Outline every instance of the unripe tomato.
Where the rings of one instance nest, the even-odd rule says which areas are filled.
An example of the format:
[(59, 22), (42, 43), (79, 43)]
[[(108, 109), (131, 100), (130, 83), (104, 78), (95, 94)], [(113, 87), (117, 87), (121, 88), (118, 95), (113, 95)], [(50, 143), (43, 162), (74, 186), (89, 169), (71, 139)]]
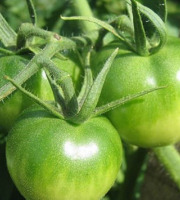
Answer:
[(103, 104), (114, 100), (152, 88), (160, 86), (168, 86), (165, 89), (159, 90), (125, 104), (107, 114), (109, 118), (124, 140), (132, 144), (144, 147), (153, 147), (167, 145), (174, 143), (180, 140), (180, 40), (177, 38), (169, 38), (167, 43), (162, 50), (157, 53), (147, 57), (140, 56), (131, 51), (124, 45), (118, 42), (110, 44), (97, 54), (95, 61), (92, 65), (96, 74), (99, 71), (104, 62), (116, 47), (120, 47), (119, 53), (116, 58), (107, 77), (100, 99), (99, 104)]
[(116, 178), (122, 158), (122, 145), (118, 133), (107, 118), (103, 117), (99, 117), (93, 118), (80, 125), (75, 125), (63, 120), (55, 118), (47, 111), (41, 108), (32, 107), (24, 111), (11, 130), (7, 137), (6, 154), (8, 170), (16, 186), (23, 196), (28, 200), (83, 200), (99, 200), (109, 190)]

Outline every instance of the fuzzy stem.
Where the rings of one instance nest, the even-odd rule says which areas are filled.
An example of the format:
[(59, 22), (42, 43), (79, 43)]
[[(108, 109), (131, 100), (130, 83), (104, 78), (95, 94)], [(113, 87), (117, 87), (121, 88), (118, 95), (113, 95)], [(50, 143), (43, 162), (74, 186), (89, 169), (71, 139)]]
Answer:
[(179, 153), (176, 149), (175, 146), (171, 145), (172, 146), (168, 146), (155, 148), (153, 150), (159, 160), (164, 166), (169, 173), (171, 177), (180, 189), (180, 157)]
[[(74, 11), (76, 15), (81, 16), (93, 17), (93, 14), (91, 9), (87, 1), (88, 0), (73, 0), (73, 3)], [(83, 32), (86, 33), (90, 32), (96, 29), (98, 29), (97, 25), (92, 23), (90, 23), (86, 21), (82, 21), (80, 22)]]
[[(26, 42), (29, 37), (36, 36), (41, 37), (45, 39), (49, 42), (45, 47), (39, 54), (34, 56), (34, 57), (28, 64), (24, 70), (23, 70), (18, 74), (14, 78), (14, 79), (18, 84), (22, 84), (37, 72), (39, 68), (37, 65), (37, 59), (41, 59), (42, 60), (43, 58), (50, 59), (56, 54), (60, 51), (66, 49), (76, 49), (76, 48), (85, 46), (90, 45), (97, 39), (96, 37), (91, 40), (91, 35), (90, 38), (87, 36), (81, 37), (82, 40), (80, 41), (79, 42), (77, 38), (71, 38), (71, 39), (64, 37), (60, 36), (57, 34), (51, 32), (45, 31), (36, 27), (31, 24), (23, 24), (19, 33), (18, 36), (17, 46), (21, 49), (25, 46)], [(16, 88), (11, 85), (12, 84), (7, 83), (7, 84), (0, 88), (0, 101), (5, 98), (15, 90)]]
[(51, 38), (54, 33), (46, 31), (36, 27), (34, 25), (27, 23), (25, 23), (20, 26), (17, 38), (17, 48), (20, 49), (25, 46), (27, 39), (31, 38), (33, 36), (37, 36), (42, 38), (48, 40)]
[[(52, 42), (48, 44), (47, 44), (45, 48), (38, 54), (33, 57), (33, 58), (23, 70), (18, 74), (14, 77), (15, 82), (21, 85), (22, 84), (32, 76), (39, 70), (39, 66), (37, 65), (37, 61), (38, 62), (44, 58), (50, 58), (60, 50), (63, 46), (63, 45), (61, 46), (59, 42)], [(6, 97), (14, 91), (17, 88), (8, 83), (1, 87), (0, 90), (0, 101)]]
[[(65, 101), (61, 102), (63, 101), (58, 102), (61, 106), (63, 111), (64, 111), (64, 115), (68, 116), (72, 116), (76, 114), (78, 110), (78, 104), (77, 99), (74, 88), (72, 80), (69, 74), (66, 72), (56, 67), (56, 65), (51, 61), (47, 59), (40, 63), (45, 69), (47, 69), (52, 76), (54, 80), (54, 84), (52, 86), (54, 89), (58, 91), (59, 86), (60, 86), (63, 92), (64, 99)], [(64, 107), (61, 105), (65, 105), (65, 107)]]

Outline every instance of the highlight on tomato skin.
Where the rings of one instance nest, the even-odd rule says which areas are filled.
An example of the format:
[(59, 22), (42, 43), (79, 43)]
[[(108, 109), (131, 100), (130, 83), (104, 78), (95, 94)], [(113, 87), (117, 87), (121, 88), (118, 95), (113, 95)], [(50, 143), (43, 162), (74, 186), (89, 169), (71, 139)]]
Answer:
[(179, 77), (180, 71), (180, 53), (179, 49), (180, 45), (180, 39), (173, 37), (169, 37), (166, 45), (158, 53), (145, 57), (140, 56), (134, 53), (118, 41), (108, 45), (94, 56), (97, 58), (91, 61), (95, 60), (93, 65), (94, 74), (96, 74), (100, 69), (103, 62), (113, 50), (115, 46), (120, 46), (119, 52), (108, 75), (100, 97), (99, 106), (110, 101), (124, 97), (152, 87), (163, 86), (167, 86), (165, 89), (153, 92), (147, 95), (123, 105), (118, 108), (111, 111), (107, 114), (108, 117), (118, 131), (123, 140), (129, 143), (142, 147), (154, 147), (172, 144), (180, 141), (180, 96), (180, 81)]
[(114, 183), (122, 161), (122, 144), (119, 135), (108, 119), (104, 117), (99, 117), (93, 118), (80, 125), (74, 125), (66, 121), (55, 118), (47, 111), (41, 108), (33, 107), (23, 112), (19, 119), (10, 132), (7, 138), (6, 151), (7, 164), (9, 172), (15, 184), (22, 195), (27, 199), (32, 199), (47, 200), (52, 199), (56, 200), (78, 199), (97, 200), (104, 196)]

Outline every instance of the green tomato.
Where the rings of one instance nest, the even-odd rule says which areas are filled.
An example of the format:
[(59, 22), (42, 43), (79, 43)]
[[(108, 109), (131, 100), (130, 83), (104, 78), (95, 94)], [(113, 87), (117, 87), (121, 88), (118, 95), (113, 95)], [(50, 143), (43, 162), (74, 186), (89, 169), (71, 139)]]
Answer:
[[(0, 103), (0, 127), (5, 130), (3, 131), (7, 131), (11, 128), (21, 111), (32, 104), (33, 102), (19, 91), (16, 91), (1, 102)], [(7, 82), (3, 77), (4, 75), (8, 75), (12, 78), (20, 72), (26, 65), (29, 61), (29, 60), (22, 57), (20, 56), (14, 55), (12, 56), (4, 56), (0, 57), (0, 64), (1, 62), (0, 69), (0, 87), (2, 87)], [(53, 94), (45, 73), (43, 70), (41, 70), (37, 73), (29, 80), (24, 84), (24, 87), (31, 92), (36, 95), (40, 98), (44, 100), (53, 100)], [(78, 88), (79, 86), (79, 81), (78, 83), (80, 72), (80, 63), (75, 55), (71, 53), (68, 53), (67, 58), (67, 60), (62, 60), (55, 58), (53, 60), (56, 65), (60, 68), (68, 72), (72, 77), (75, 84), (75, 87)]]
[(99, 200), (108, 191), (115, 181), (120, 165), (122, 157), (122, 145), (118, 133), (107, 118), (101, 117), (93, 118), (80, 125), (75, 125), (67, 122), (67, 121), (55, 118), (47, 111), (41, 108), (33, 107), (24, 111), (11, 130), (7, 137), (6, 154), (8, 170), (16, 186), (22, 195), (28, 200), (71, 200)]
[(109, 118), (124, 140), (129, 143), (143, 147), (153, 147), (167, 145), (175, 143), (180, 140), (180, 40), (177, 38), (169, 38), (167, 43), (164, 48), (155, 54), (147, 57), (142, 57), (129, 50), (126, 46), (120, 43), (114, 43), (110, 44), (97, 54), (94, 64), (93, 63), (95, 74), (99, 71), (103, 63), (118, 45), (120, 48), (119, 52), (114, 62), (108, 75), (101, 95), (99, 104), (103, 104), (111, 101), (152, 88), (160, 86), (167, 86), (167, 88), (156, 91), (127, 103), (108, 113)]

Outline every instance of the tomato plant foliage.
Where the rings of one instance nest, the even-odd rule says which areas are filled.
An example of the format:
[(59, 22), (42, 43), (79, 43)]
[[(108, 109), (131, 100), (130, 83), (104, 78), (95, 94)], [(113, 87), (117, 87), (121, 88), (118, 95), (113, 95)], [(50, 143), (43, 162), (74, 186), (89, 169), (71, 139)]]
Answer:
[(108, 113), (109, 118), (117, 129), (122, 137), (125, 141), (142, 147), (151, 147), (167, 145), (174, 143), (180, 140), (180, 60), (180, 40), (169, 36), (167, 45), (157, 53), (147, 57), (142, 57), (131, 51), (125, 46), (118, 42), (114, 42), (108, 45), (97, 54), (93, 65), (95, 73), (99, 70), (107, 56), (111, 53), (115, 46), (120, 46), (119, 52), (107, 77), (100, 99), (100, 105), (116, 99), (132, 94), (136, 93), (145, 89), (160, 86), (167, 86), (167, 88), (152, 93), (130, 102)]
[(111, 187), (117, 175), (120, 165), (122, 157), (122, 148), (120, 139), (117, 132), (108, 119), (101, 117), (93, 118), (89, 120), (81, 125), (74, 125), (66, 121), (55, 118), (47, 111), (35, 107), (27, 110), (23, 113), (11, 131), (8, 136), (6, 148), (7, 165), (11, 176), (14, 182), (21, 193), (26, 199), (32, 199), (47, 200), (51, 199), (55, 200), (84, 199), (91, 200), (100, 199)]

